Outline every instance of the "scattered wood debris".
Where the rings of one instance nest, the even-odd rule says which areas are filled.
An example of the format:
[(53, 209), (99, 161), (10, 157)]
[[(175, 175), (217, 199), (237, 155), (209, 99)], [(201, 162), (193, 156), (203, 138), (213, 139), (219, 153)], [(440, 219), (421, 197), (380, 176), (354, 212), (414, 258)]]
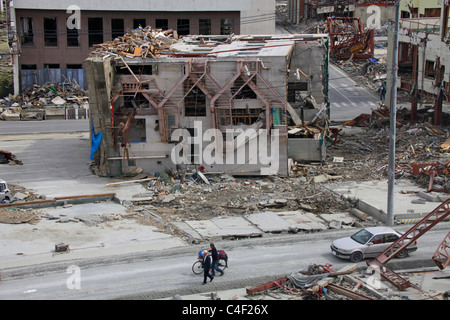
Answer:
[(169, 30), (155, 29), (150, 26), (144, 27), (146, 28), (140, 27), (132, 30), (123, 36), (102, 44), (95, 44), (91, 52), (91, 56), (99, 56), (104, 58), (113, 55), (132, 58), (136, 57), (157, 59), (163, 52), (175, 52), (170, 46), (177, 41), (178, 37), (176, 30)]
[(53, 118), (66, 118), (66, 108), (70, 118), (75, 112), (71, 110), (79, 109), (79, 114), (81, 114), (81, 110), (86, 113), (89, 108), (88, 95), (86, 91), (73, 79), (69, 80), (67, 80), (61, 83), (51, 82), (42, 85), (34, 84), (23, 90), (22, 94), (18, 95), (11, 95), (0, 99), (0, 120), (18, 121), (19, 120), (43, 120)]

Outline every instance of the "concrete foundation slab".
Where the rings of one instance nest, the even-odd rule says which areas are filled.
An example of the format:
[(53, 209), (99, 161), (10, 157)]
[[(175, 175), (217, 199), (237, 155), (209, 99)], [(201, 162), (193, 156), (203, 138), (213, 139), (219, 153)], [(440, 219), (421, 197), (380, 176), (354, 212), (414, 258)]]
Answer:
[[(369, 215), (381, 221), (385, 220), (387, 213), (388, 183), (387, 180), (382, 181), (378, 180), (372, 181), (350, 181), (326, 184), (328, 189), (347, 198), (354, 198), (359, 200), (358, 209)], [(419, 194), (425, 192), (424, 188), (420, 187), (410, 180), (403, 179), (395, 180), (394, 191), (394, 219), (401, 217), (417, 218), (426, 215), (435, 209), (440, 203), (431, 201), (413, 201), (418, 199), (422, 199)], [(430, 199), (434, 200), (436, 195), (433, 193), (427, 193)]]
[(332, 222), (333, 221), (341, 222), (342, 224), (349, 225), (353, 224), (353, 223), (358, 220), (356, 219), (349, 214), (345, 212), (341, 213), (325, 214), (321, 214), (318, 216), (328, 223)]
[(265, 232), (285, 232), (289, 231), (290, 224), (285, 220), (275, 213), (273, 212), (263, 212), (254, 214), (248, 215), (244, 217), (255, 225), (260, 229)]
[(192, 221), (186, 221), (186, 224), (196, 231), (202, 238), (207, 239), (221, 238), (234, 237), (255, 237), (260, 236), (264, 233), (248, 221), (241, 217), (219, 217), (208, 220)]
[(279, 216), (289, 223), (290, 226), (298, 230), (307, 231), (311, 231), (326, 230), (327, 226), (320, 220), (320, 218), (311, 213), (306, 213), (299, 211), (288, 211), (286, 212), (276, 212)]
[(193, 228), (185, 222), (173, 222), (173, 225), (178, 229), (186, 234), (190, 237), (192, 242), (202, 240), (202, 236)]
[(262, 236), (263, 232), (255, 226), (245, 219), (241, 217), (217, 217), (210, 220), (223, 231), (225, 238), (226, 236), (233, 237), (238, 237), (242, 236), (249, 237), (255, 237)]

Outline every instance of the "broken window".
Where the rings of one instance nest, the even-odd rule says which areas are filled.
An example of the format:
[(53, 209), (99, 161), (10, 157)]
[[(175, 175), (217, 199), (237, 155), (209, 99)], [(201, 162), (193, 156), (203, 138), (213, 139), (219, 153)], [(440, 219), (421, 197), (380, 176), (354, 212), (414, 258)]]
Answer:
[(410, 12), (406, 11), (403, 11), (402, 9), (401, 13), (401, 17), (402, 19), (406, 18), (410, 18), (411, 15)]
[(211, 35), (211, 19), (199, 19), (199, 34), (202, 35)]
[(426, 60), (425, 71), (425, 77), (435, 79), (436, 74), (435, 73), (434, 61)]
[(155, 28), (157, 29), (168, 30), (169, 28), (169, 26), (168, 19), (155, 19)]
[[(235, 80), (233, 87), (231, 89), (233, 96), (236, 92), (236, 94), (233, 99), (257, 99), (257, 95), (256, 94), (247, 83), (244, 87), (245, 81), (240, 77)], [(257, 79), (254, 79), (250, 81), (253, 81)]]
[(233, 109), (232, 112), (232, 124), (235, 125), (251, 125), (257, 121), (262, 111), (262, 109), (258, 108), (249, 108), (245, 109)]
[(21, 69), (24, 70), (37, 70), (37, 65), (33, 64), (23, 64), (22, 66), (21, 64)]
[(308, 92), (308, 82), (292, 82), (288, 83), (288, 102), (294, 103), (303, 101), (303, 99), (301, 95), (302, 92)]
[[(184, 100), (185, 112), (185, 116), (188, 117), (192, 116), (193, 117), (202, 117), (206, 116), (206, 96), (198, 86), (195, 86), (186, 96)], [(184, 91), (185, 89), (185, 95), (192, 86), (194, 84), (190, 81), (186, 81)]]
[(149, 107), (149, 103), (147, 99), (140, 93), (139, 92), (135, 94), (131, 94), (124, 96), (124, 107), (127, 108), (147, 108)]
[(111, 23), (112, 39), (113, 40), (120, 37), (124, 36), (125, 32), (124, 25), (124, 19), (111, 19)]
[(47, 46), (57, 46), (57, 19), (55, 18), (44, 18), (44, 45)]
[(441, 15), (441, 8), (425, 8), (424, 15), (424, 17), (440, 17)]
[(136, 29), (140, 27), (145, 28), (146, 26), (146, 19), (133, 19), (133, 29)]
[[(153, 68), (151, 64), (146, 65), (142, 65), (130, 64), (128, 66), (135, 75), (152, 75), (153, 73)], [(129, 69), (125, 67), (121, 67), (117, 66), (116, 69), (116, 74), (121, 75), (130, 75), (130, 73)]]
[(188, 35), (190, 32), (190, 23), (189, 19), (178, 19), (177, 22), (177, 31), (178, 35)]
[(33, 46), (34, 44), (34, 33), (33, 28), (34, 30), (33, 22), (33, 18), (28, 18), (22, 17), (21, 19), (20, 17), (21, 29), (21, 44), (24, 46)]
[(222, 35), (226, 35), (233, 34), (234, 32), (234, 19), (221, 19), (220, 26), (220, 34)]
[(146, 126), (145, 119), (133, 119), (131, 123), (129, 137), (128, 141), (133, 143), (146, 142)]
[(60, 65), (58, 64), (44, 64), (44, 68), (47, 69), (59, 69), (60, 67)]
[(70, 47), (78, 47), (80, 44), (80, 38), (79, 30), (76, 28), (67, 28), (67, 46)]
[(80, 64), (67, 64), (66, 67), (67, 65), (67, 69), (82, 69), (82, 65)]
[(88, 18), (88, 35), (89, 47), (91, 47), (95, 44), (103, 43), (103, 22), (102, 18)]

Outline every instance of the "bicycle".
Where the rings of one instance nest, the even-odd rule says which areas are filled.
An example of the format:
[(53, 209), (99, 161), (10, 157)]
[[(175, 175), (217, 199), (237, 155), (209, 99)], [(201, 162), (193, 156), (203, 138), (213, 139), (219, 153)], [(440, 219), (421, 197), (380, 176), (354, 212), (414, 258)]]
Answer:
[[(203, 265), (203, 256), (199, 254), (198, 258), (197, 259), (192, 266), (192, 269), (193, 273), (198, 275), (203, 273), (204, 270)], [(220, 254), (219, 264), (218, 266), (223, 270), (227, 268), (228, 268), (228, 257), (225, 252), (221, 253)], [(218, 250), (221, 251), (223, 250)]]

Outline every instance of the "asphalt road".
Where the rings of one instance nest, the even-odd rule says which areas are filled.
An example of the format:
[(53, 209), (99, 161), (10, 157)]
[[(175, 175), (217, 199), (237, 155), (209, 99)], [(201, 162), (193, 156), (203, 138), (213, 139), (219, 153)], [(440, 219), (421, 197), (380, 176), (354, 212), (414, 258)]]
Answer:
[(358, 84), (349, 77), (341, 70), (330, 62), (329, 69), (329, 95), (331, 120), (336, 121), (345, 121), (353, 119), (363, 113), (371, 113), (373, 109), (377, 109), (379, 106), (379, 99), (365, 87)]
[[(200, 248), (194, 245), (191, 252), (173, 250), (158, 253), (129, 255), (123, 258), (116, 257), (83, 265), (83, 261), (69, 261), (58, 266), (39, 266), (22, 269), (22, 275), (16, 274), (16, 279), (7, 271), (3, 271), (3, 279), (0, 283), (0, 299), (21, 300), (95, 299), (155, 299), (180, 295), (215, 291), (252, 286), (305, 269), (311, 264), (323, 264), (330, 263), (335, 271), (352, 263), (332, 256), (329, 246), (333, 239), (351, 234), (355, 230), (341, 230), (334, 232), (323, 232), (307, 235), (291, 235), (279, 236), (272, 239), (264, 238), (216, 243), (217, 248), (226, 250), (230, 257), (229, 266), (225, 275), (216, 277), (213, 282), (201, 286), (203, 276), (193, 274), (191, 267)], [(419, 249), (408, 258), (390, 260), (395, 263), (401, 263), (406, 269), (434, 265), (430, 258), (448, 231), (443, 227), (434, 229), (429, 231), (418, 240)], [(365, 262), (359, 262), (360, 267), (366, 267)]]
[(51, 133), (64, 133), (87, 132), (89, 131), (89, 119), (81, 119), (79, 120), (55, 120), (33, 121), (0, 121), (0, 135), (19, 135), (28, 134)]

